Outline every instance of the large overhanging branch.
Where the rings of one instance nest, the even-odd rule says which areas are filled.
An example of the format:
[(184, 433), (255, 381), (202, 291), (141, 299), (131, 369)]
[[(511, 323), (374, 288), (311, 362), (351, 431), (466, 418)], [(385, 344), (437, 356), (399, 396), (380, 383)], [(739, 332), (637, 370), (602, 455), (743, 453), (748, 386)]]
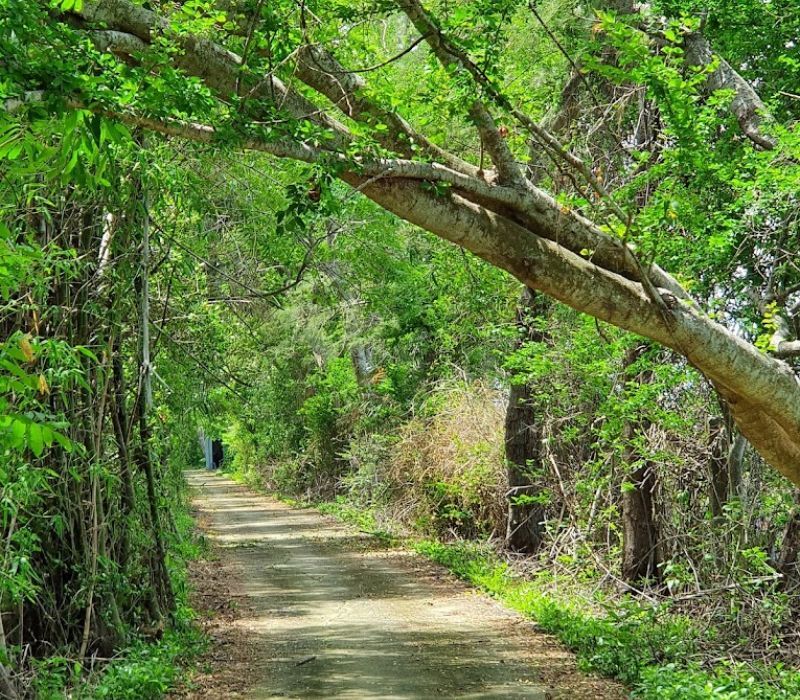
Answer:
[[(448, 178), (430, 177), (435, 181), (445, 181), (481, 198), (482, 203), (510, 204), (525, 219), (526, 210), (533, 208), (546, 212), (559, 212), (559, 220), (552, 230), (569, 230), (558, 240), (572, 251), (590, 250), (594, 260), (625, 276), (666, 288), (681, 298), (689, 297), (673, 278), (654, 265), (646, 272), (627, 245), (603, 232), (587, 220), (569, 211), (567, 216), (551, 197), (524, 178), (487, 111), (481, 103), (477, 102), (470, 108), (485, 143), (502, 143), (491, 148), (506, 174), (505, 180), (517, 187), (506, 191), (511, 194), (500, 199), (493, 196), (502, 188), (487, 188), (481, 183), (468, 184)], [(417, 133), (397, 114), (388, 112), (365, 95), (366, 81), (343, 67), (329, 51), (317, 45), (303, 47), (299, 53), (297, 75), (309, 86), (324, 95), (350, 118), (366, 123), (376, 119), (391, 129), (379, 133), (379, 139), (389, 148), (408, 153), (405, 138), (425, 144), (425, 149), (432, 155), (443, 155), (443, 161), (455, 170), (490, 181), (494, 179), (491, 173), (485, 173), (432, 145)], [(457, 66), (470, 72), (485, 87), (489, 88), (476, 66), (448, 43), (437, 26), (416, 0), (399, 0), (399, 4), (432, 46), (439, 60), (446, 66)], [(588, 167), (574, 155), (567, 152), (553, 136), (495, 94), (496, 98), (506, 105), (563, 160), (580, 171), (601, 196), (608, 198), (608, 193), (596, 180)], [(617, 207), (614, 211), (620, 219), (625, 220), (625, 214)]]
[(433, 195), (412, 183), (402, 185), (378, 182), (361, 189), (370, 198), (399, 216), (465, 248), (512, 274), (525, 284), (545, 293), (578, 310), (617, 326), (652, 339), (680, 353), (709, 378), (729, 402), (744, 434), (769, 462), (795, 483), (800, 485), (800, 384), (788, 366), (771, 358), (704, 315), (693, 305), (664, 293), (664, 299), (673, 312), (668, 320), (639, 284), (607, 271), (529, 230), (454, 194), (444, 199)]
[[(551, 196), (527, 183), (496, 184), (453, 167), (456, 163), (435, 164), (399, 159), (355, 161), (331, 146), (338, 141), (344, 146), (351, 143), (347, 129), (293, 89), (279, 82), (273, 84), (278, 100), (301, 107), (297, 119), (311, 119), (331, 135), (322, 148), (327, 159), (341, 157), (338, 176), (380, 205), (404, 219), (465, 248), (517, 277), (521, 281), (580, 311), (673, 348), (707, 376), (730, 402), (732, 411), (744, 434), (768, 461), (796, 483), (800, 485), (800, 384), (791, 369), (784, 363), (766, 355), (699, 311), (670, 276), (653, 268), (645, 280), (632, 252), (590, 221), (560, 206)], [(200, 38), (182, 35), (178, 39), (183, 53), (175, 60), (183, 71), (203, 78), (222, 99), (235, 93), (241, 58)], [(168, 34), (164, 19), (125, 0), (86, 3), (95, 21), (100, 16), (111, 31), (127, 32), (149, 43), (153, 26)], [(212, 127), (161, 122), (120, 113), (119, 118), (139, 120), (139, 125), (182, 137), (213, 143), (217, 137)], [(308, 162), (320, 157), (320, 151), (304, 143), (263, 142), (245, 137), (240, 145)], [(425, 185), (431, 181), (449, 184), (443, 193)], [(130, 19), (149, 12), (149, 19), (143, 25)], [(590, 249), (589, 256), (581, 255), (579, 246)]]

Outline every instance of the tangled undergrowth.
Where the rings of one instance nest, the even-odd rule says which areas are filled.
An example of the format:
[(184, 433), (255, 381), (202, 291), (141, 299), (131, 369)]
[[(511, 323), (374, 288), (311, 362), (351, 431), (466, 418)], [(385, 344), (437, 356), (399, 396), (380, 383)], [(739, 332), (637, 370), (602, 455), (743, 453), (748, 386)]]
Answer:
[[(561, 478), (560, 497), (548, 514), (546, 541), (535, 556), (523, 556), (503, 549), (507, 482), (502, 454), (504, 393), (480, 382), (442, 384), (427, 394), (411, 418), (399, 422), (393, 432), (355, 435), (340, 457), (344, 466), (335, 486), (336, 499), (288, 480), (280, 465), (256, 467), (235, 455), (231, 469), (260, 487), (312, 504), (390, 540), (396, 536), (536, 621), (576, 651), (585, 666), (624, 681), (642, 698), (784, 699), (794, 697), (800, 687), (796, 667), (798, 648), (792, 626), (798, 597), (785, 589), (747, 520), (757, 505), (744, 499), (729, 506), (717, 552), (695, 554), (695, 543), (712, 528), (708, 520), (693, 521), (691, 498), (662, 516), (676, 554), (663, 565), (663, 580), (636, 588), (622, 581), (613, 564), (620, 551), (615, 528), (616, 509), (598, 505), (600, 498), (611, 498), (606, 477), (589, 468), (579, 477), (565, 445), (574, 433), (568, 421), (549, 418), (545, 451)], [(681, 436), (678, 422), (669, 430), (651, 431), (649, 437), (663, 456), (671, 454), (662, 464), (664, 482), (682, 479), (679, 457), (697, 447), (689, 436)], [(753, 499), (759, 498), (752, 473), (746, 483)], [(734, 537), (747, 538), (749, 549), (735, 543)], [(598, 463), (607, 457), (594, 453)]]

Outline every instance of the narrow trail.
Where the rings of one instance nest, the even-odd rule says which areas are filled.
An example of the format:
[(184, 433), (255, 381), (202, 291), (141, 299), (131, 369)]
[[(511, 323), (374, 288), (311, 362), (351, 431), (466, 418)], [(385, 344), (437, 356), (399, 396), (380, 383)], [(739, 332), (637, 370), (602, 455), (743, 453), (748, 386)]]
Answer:
[[(533, 624), (457, 581), (445, 570), (410, 552), (386, 548), (377, 540), (311, 510), (294, 508), (253, 492), (227, 478), (204, 471), (187, 472), (201, 523), (219, 552), (218, 574), (238, 601), (237, 613), (220, 635), (235, 631), (238, 640), (246, 640), (247, 659), (236, 659), (238, 641), (220, 640), (229, 650), (217, 683), (212, 669), (211, 682), (191, 697), (298, 698), (558, 698), (624, 698), (626, 693), (614, 684), (579, 672), (571, 655), (553, 639), (536, 631)], [(236, 675), (236, 688), (225, 688), (225, 670)], [(194, 584), (202, 590), (203, 577)]]

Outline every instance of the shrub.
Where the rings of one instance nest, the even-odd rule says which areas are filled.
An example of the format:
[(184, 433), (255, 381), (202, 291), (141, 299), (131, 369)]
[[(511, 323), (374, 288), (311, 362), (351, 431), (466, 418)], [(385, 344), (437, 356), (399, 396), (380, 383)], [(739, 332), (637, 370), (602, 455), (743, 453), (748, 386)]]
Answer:
[(401, 519), (440, 535), (467, 537), (502, 532), (505, 527), (505, 494), (508, 488), (503, 459), (503, 437), (504, 401), (501, 394), (483, 383), (477, 382), (469, 384), (460, 383), (437, 388), (428, 404), (423, 406), (422, 415), (411, 420), (401, 428), (397, 444), (387, 465), (386, 481), (391, 492), (397, 514), (403, 514)]

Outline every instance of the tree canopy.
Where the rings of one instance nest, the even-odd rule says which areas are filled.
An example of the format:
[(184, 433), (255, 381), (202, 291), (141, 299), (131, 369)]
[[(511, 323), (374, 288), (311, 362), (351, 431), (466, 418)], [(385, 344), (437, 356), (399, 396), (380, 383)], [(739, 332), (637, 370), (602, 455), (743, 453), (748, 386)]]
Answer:
[[(729, 403), (739, 426), (767, 461), (800, 483), (800, 388), (791, 366), (756, 347), (738, 328), (744, 309), (730, 310), (732, 328), (717, 322), (659, 263), (667, 250), (695, 237), (730, 252), (730, 240), (754, 209), (765, 210), (774, 188), (791, 196), (795, 139), (731, 64), (715, 55), (700, 26), (687, 19), (663, 19), (641, 10), (624, 23), (600, 8), (594, 31), (615, 49), (613, 56), (586, 50), (585, 67), (575, 64), (576, 81), (592, 70), (610, 85), (640, 85), (658, 106), (664, 128), (652, 144), (638, 144), (636, 133), (615, 127), (614, 181), (536, 119), (548, 106), (527, 93), (515, 62), (526, 55), (525, 30), (536, 23), (537, 8), (518, 2), (425, 7), (421, 2), (299, 4), (293, 3), (189, 3), (148, 6), (117, 0), (19, 8), (28, 16), (5, 41), (10, 52), (7, 107), (24, 105), (29, 115), (60, 109), (104, 134), (101, 124), (117, 122), (224, 148), (245, 148), (311, 165), (307, 192), (298, 191), (290, 220), (302, 219), (304, 210), (329, 205), (323, 193), (337, 177), (390, 212), (463, 247), (573, 308), (651, 339), (682, 354), (712, 382)], [(759, 247), (754, 252), (762, 271), (727, 266), (727, 274), (753, 281), (753, 273), (766, 277), (764, 285), (752, 289), (764, 313), (780, 298), (791, 304), (796, 271), (784, 252)], [(712, 196), (728, 198), (729, 220), (714, 221), (716, 230), (694, 231), (673, 204), (674, 191), (687, 185), (681, 167)], [(768, 345), (782, 357), (794, 357), (798, 344), (778, 334)], [(457, 124), (465, 147), (441, 143), (441, 124)], [(544, 180), (566, 177), (572, 185), (569, 196), (555, 196)], [(725, 280), (706, 279), (706, 300), (724, 294)], [(793, 319), (782, 310), (770, 314), (771, 323), (789, 326)], [(73, 148), (66, 170), (92, 157)], [(791, 232), (786, 231), (782, 251), (792, 251)], [(781, 227), (779, 215), (762, 228)], [(540, 171), (527, 171), (534, 158)], [(764, 177), (768, 187), (752, 186)], [(646, 191), (647, 205), (636, 205)]]

